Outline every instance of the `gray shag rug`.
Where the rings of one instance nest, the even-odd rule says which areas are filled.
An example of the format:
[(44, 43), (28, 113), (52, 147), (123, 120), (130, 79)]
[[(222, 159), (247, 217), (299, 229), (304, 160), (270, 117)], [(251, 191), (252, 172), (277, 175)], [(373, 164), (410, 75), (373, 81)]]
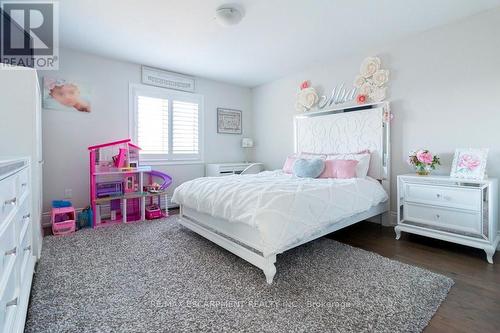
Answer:
[(67, 237), (46, 237), (34, 281), (25, 332), (297, 332), (418, 332), (423, 330), (453, 285), (453, 281), (449, 278), (325, 238), (320, 239), (278, 255), (276, 276), (272, 285), (267, 285), (262, 271), (227, 251), (179, 225), (176, 216), (163, 220), (111, 227), (97, 230), (84, 230)]

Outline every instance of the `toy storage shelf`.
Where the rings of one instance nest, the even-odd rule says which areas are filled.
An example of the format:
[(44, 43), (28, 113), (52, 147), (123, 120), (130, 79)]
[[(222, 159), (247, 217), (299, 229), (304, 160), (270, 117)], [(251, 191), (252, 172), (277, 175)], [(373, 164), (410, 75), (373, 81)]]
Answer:
[(93, 172), (93, 175), (97, 176), (100, 175), (117, 175), (121, 174), (138, 173), (142, 173), (151, 171), (151, 167), (141, 167), (139, 168), (127, 170), (117, 170), (107, 171)]
[(124, 195), (118, 196), (114, 196), (99, 198), (98, 198), (93, 201), (97, 204), (100, 204), (119, 199), (130, 199), (146, 197), (165, 196), (168, 194), (165, 192), (151, 193), (147, 192), (143, 192), (141, 193), (126, 194)]

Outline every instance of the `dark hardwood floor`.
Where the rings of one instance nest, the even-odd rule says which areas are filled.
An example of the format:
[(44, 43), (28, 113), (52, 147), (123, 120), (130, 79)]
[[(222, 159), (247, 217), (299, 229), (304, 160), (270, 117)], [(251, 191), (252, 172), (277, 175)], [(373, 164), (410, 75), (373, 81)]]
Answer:
[(338, 231), (327, 236), (338, 241), (373, 252), (395, 260), (427, 269), (431, 271), (445, 275), (453, 279), (455, 284), (424, 332), (500, 332), (500, 255), (498, 251), (494, 259), (497, 263), (493, 265), (487, 263), (484, 251), (455, 244), (410, 234), (403, 233), (400, 240), (396, 240), (393, 228), (385, 227), (369, 222), (362, 222)]

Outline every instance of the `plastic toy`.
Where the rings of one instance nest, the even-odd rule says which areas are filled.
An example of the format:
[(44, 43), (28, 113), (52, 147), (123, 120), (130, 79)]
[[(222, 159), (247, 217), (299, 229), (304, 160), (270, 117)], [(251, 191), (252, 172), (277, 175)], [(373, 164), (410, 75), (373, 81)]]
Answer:
[(96, 228), (121, 223), (130, 223), (164, 216), (168, 216), (166, 188), (172, 183), (172, 178), (166, 174), (158, 171), (152, 171), (150, 167), (140, 166), (140, 148), (132, 143), (130, 139), (126, 139), (89, 147), (90, 171), (90, 196), (92, 216), (92, 226)]
[(96, 186), (96, 196), (99, 198), (113, 196), (118, 196), (123, 194), (123, 185), (121, 181), (113, 181), (111, 182), (107, 182), (97, 183)]
[(151, 204), (146, 207), (146, 219), (150, 220), (157, 219), (165, 216), (164, 215), (162, 212), (160, 207), (156, 204)]
[(92, 227), (93, 213), (90, 207), (91, 206), (88, 206), (79, 213), (77, 214), (78, 218), (77, 229), (87, 228), (88, 227)]
[(53, 235), (60, 235), (58, 236), (67, 235), (73, 233), (76, 229), (76, 224), (75, 222), (76, 218), (75, 209), (72, 207), (63, 207), (61, 208), (52, 208), (51, 213), (52, 231)]
[(52, 207), (56, 208), (71, 207), (72, 205), (73, 204), (69, 201), (61, 200), (53, 200), (52, 203)]

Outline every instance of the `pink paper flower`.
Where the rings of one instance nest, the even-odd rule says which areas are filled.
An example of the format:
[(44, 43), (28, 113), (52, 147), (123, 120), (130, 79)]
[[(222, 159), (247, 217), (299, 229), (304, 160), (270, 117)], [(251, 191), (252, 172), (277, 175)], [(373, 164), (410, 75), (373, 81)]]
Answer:
[(306, 80), (302, 82), (300, 86), (301, 91), (302, 90), (310, 87), (310, 84), (308, 80)]
[(367, 99), (366, 95), (360, 94), (356, 97), (356, 100), (358, 104), (363, 104), (365, 103)]
[(471, 171), (475, 169), (481, 164), (479, 159), (475, 156), (467, 154), (465, 154), (460, 156), (459, 160), (458, 165), (461, 168), (465, 168)]
[(430, 152), (422, 150), (416, 153), (418, 154), (416, 155), (418, 160), (419, 161), (425, 164), (431, 164), (433, 160), (433, 156)]

